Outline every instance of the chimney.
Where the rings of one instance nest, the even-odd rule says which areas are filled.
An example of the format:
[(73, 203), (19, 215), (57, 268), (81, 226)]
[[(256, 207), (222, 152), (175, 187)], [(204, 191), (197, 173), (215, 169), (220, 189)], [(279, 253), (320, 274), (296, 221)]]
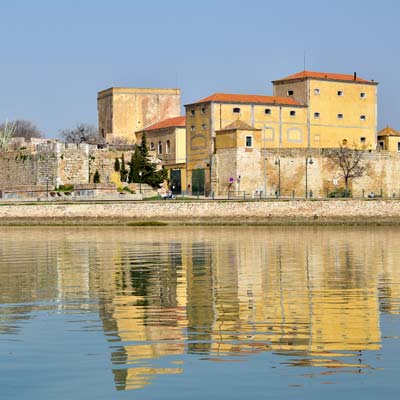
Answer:
[(354, 71), (353, 80), (356, 81), (357, 77), (357, 73), (355, 72)]

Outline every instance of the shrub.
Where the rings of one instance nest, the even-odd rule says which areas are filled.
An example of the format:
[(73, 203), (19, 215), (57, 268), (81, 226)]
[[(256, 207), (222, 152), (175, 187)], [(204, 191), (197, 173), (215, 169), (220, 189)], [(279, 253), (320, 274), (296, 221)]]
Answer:
[(350, 190), (346, 188), (339, 188), (332, 191), (328, 194), (329, 199), (330, 198), (348, 198), (352, 196), (351, 190)]

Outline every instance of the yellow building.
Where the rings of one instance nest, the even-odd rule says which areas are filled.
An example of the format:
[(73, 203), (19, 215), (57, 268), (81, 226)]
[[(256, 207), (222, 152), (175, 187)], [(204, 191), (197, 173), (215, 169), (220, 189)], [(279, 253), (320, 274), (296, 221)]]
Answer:
[(396, 152), (400, 152), (400, 132), (395, 130), (388, 126), (378, 132), (377, 136), (378, 144), (378, 149), (383, 150)]
[(180, 114), (180, 89), (138, 88), (117, 88), (113, 87), (102, 91), (98, 93), (97, 101), (98, 105), (98, 126), (101, 136), (109, 143), (117, 141), (123, 141), (129, 143), (136, 143), (135, 132), (168, 118), (175, 117)]
[(274, 96), (230, 94), (217, 93), (194, 103), (186, 105), (187, 153), (187, 181), (194, 193), (209, 193), (216, 190), (213, 180), (218, 182), (218, 177), (213, 170), (213, 155), (217, 149), (215, 141), (217, 131), (223, 130), (238, 119), (256, 129), (261, 129), (261, 149), (274, 148), (334, 148), (342, 145), (372, 149), (376, 149), (377, 111), (377, 82), (369, 81), (353, 75), (338, 74), (304, 71), (273, 82)]
[(187, 181), (193, 193), (209, 193), (211, 188), (211, 173), (212, 155), (216, 149), (215, 145), (216, 131), (221, 131), (239, 119), (243, 122), (257, 129), (261, 129), (261, 140), (264, 147), (280, 147), (284, 148), (303, 147), (304, 138), (306, 134), (306, 122), (307, 108), (292, 98), (255, 95), (227, 94), (218, 93), (186, 106), (187, 158)]
[(152, 151), (156, 154), (158, 159), (162, 160), (162, 164), (168, 171), (171, 188), (174, 194), (180, 194), (186, 187), (186, 176), (185, 172), (186, 164), (186, 123), (184, 115), (164, 120), (136, 133), (138, 144), (142, 139), (143, 133), (145, 133), (148, 146), (150, 151)]
[(273, 82), (275, 96), (286, 96), (293, 99), (307, 107), (306, 115), (307, 121), (307, 134), (300, 147), (326, 148), (339, 147), (339, 145), (347, 145), (353, 147), (363, 147), (371, 149), (376, 149), (377, 115), (377, 82), (368, 80), (352, 75), (304, 71)]

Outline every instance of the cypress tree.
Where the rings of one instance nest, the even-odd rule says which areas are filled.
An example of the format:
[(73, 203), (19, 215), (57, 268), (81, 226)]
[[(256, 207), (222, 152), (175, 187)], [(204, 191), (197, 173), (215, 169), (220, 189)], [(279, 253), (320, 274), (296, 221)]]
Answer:
[(125, 164), (124, 154), (122, 154), (122, 158), (121, 162), (120, 173), (121, 182), (126, 182), (127, 177), (128, 173), (128, 169), (127, 171)]
[(118, 158), (115, 159), (114, 167), (114, 171), (119, 172), (120, 172), (120, 163)]
[(98, 171), (99, 170), (96, 170), (93, 177), (93, 183), (100, 183), (100, 175)]

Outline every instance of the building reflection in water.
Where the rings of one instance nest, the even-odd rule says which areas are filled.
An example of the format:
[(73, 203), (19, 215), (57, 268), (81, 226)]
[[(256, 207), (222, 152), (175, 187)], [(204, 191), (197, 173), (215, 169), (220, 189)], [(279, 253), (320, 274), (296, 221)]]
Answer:
[[(90, 229), (59, 229), (39, 237), (32, 232), (32, 246), (25, 246), (23, 258), (16, 269), (7, 261), (15, 249), (8, 246), (11, 239), (16, 247), (20, 236), (14, 227), (0, 237), (0, 273), (14, 281), (0, 280), (1, 302), (19, 304), (19, 314), (10, 306), (0, 318), (0, 335), (13, 329), (15, 315), (28, 319), (31, 311), (37, 309), (36, 300), (55, 299), (60, 310), (69, 311), (98, 309), (104, 331), (110, 346), (116, 388), (121, 390), (141, 388), (149, 384), (158, 374), (183, 374), (188, 354), (195, 354), (203, 359), (221, 361), (248, 359), (253, 353), (270, 352), (281, 357), (281, 363), (297, 366), (317, 366), (339, 371), (359, 372), (371, 366), (365, 361), (364, 353), (381, 349), (379, 312), (399, 314), (399, 269), (396, 249), (400, 248), (400, 231), (389, 228), (372, 232), (365, 229), (267, 228), (176, 228), (172, 233), (163, 228), (141, 229), (108, 228), (97, 232)], [(31, 242), (25, 236), (24, 243)]]

